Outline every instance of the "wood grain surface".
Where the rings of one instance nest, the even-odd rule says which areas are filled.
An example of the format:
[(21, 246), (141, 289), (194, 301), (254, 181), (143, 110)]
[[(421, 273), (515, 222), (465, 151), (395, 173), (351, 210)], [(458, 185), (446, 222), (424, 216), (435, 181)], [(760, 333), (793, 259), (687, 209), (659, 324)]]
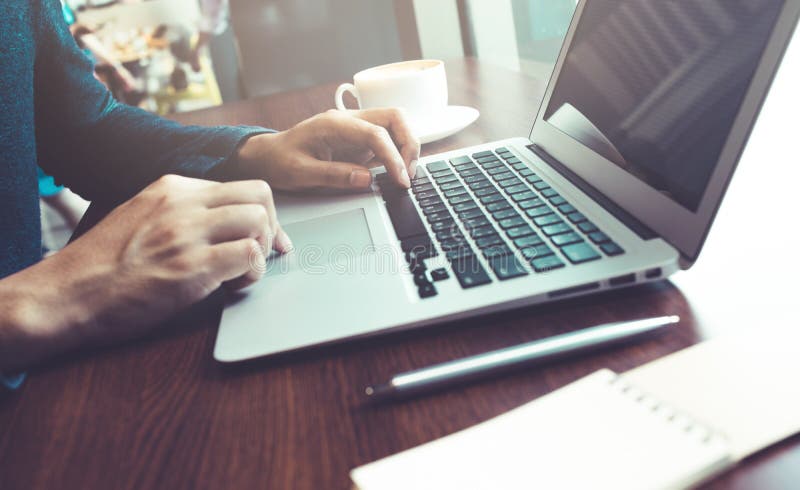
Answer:
[[(744, 239), (735, 211), (747, 205), (753, 193), (752, 181), (733, 188), (721, 214), (722, 228), (714, 231), (699, 266), (668, 282), (489, 316), (233, 366), (223, 366), (211, 359), (221, 305), (218, 296), (166, 323), (155, 335), (128, 345), (74, 354), (35, 369), (21, 390), (0, 400), (0, 489), (80, 489), (204, 488), (219, 489), (349, 489), (349, 471), (357, 466), (462, 429), (517, 406), (601, 368), (624, 371), (722, 332), (750, 326), (753, 319), (791, 318), (796, 308), (791, 296), (782, 292), (777, 277), (798, 276), (796, 262), (775, 268), (778, 259), (750, 256), (747, 247), (731, 247)], [(364, 386), (400, 371), (605, 322), (678, 313), (684, 320), (676, 330), (646, 341), (473, 384), (466, 387), (390, 405), (366, 406), (361, 395)], [(448, 62), (451, 103), (475, 106), (483, 112), (477, 123), (458, 135), (424, 148), (426, 154), (511, 136), (526, 136), (544, 89), (542, 82), (470, 59)], [(181, 115), (175, 119), (192, 124), (256, 124), (282, 129), (332, 106), (336, 83)], [(707, 488), (789, 488), (800, 483), (800, 439), (795, 437), (744, 462), (735, 470), (710, 483)], [(736, 249), (750, 257), (749, 267), (741, 267)], [(776, 201), (791, 206), (790, 194)], [(794, 383), (797, 373), (787, 373)]]

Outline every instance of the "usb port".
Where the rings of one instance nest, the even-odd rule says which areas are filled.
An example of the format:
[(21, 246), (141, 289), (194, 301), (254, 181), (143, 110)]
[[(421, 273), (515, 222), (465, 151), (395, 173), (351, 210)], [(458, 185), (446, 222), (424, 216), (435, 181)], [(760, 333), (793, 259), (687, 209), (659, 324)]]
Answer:
[(654, 279), (662, 276), (662, 272), (661, 268), (652, 268), (654, 269), (650, 269), (645, 272), (645, 277), (648, 279)]
[(634, 283), (636, 280), (636, 275), (633, 273), (613, 278), (609, 280), (609, 284), (614, 287)]

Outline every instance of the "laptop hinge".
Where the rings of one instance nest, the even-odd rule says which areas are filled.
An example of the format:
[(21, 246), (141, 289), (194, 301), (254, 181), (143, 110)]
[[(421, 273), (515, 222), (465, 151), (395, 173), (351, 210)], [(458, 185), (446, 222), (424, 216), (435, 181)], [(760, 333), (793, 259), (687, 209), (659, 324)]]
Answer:
[(561, 175), (568, 180), (591, 198), (608, 212), (614, 216), (639, 236), (642, 240), (651, 240), (659, 236), (643, 223), (615, 203), (590, 184), (568, 168), (539, 146), (535, 144), (527, 145), (528, 149), (541, 158)]

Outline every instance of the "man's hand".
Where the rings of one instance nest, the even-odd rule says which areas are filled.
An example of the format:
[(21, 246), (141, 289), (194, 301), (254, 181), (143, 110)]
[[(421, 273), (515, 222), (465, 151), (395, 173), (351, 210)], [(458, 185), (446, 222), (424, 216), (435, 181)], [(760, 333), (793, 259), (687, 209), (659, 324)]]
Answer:
[(301, 190), (317, 188), (364, 190), (371, 185), (371, 175), (365, 165), (372, 162), (383, 165), (398, 185), (407, 188), (411, 186), (409, 176), (414, 176), (420, 152), (420, 142), (412, 133), (401, 111), (397, 109), (373, 109), (347, 112), (332, 110), (303, 121), (291, 129), (279, 133), (254, 136), (246, 141), (239, 150), (238, 157), (243, 174), (253, 178), (262, 178), (276, 189), (287, 190)]
[(36, 265), (0, 281), (0, 299), (6, 312), (0, 315), (0, 370), (23, 367), (54, 352), (93, 342), (107, 343), (135, 336), (185, 307), (204, 298), (222, 285), (240, 288), (257, 281), (264, 270), (264, 250), (288, 251), (292, 246), (277, 219), (270, 188), (264, 181), (241, 181), (224, 184), (175, 176), (165, 176), (119, 207), (85, 235), (59, 252)]

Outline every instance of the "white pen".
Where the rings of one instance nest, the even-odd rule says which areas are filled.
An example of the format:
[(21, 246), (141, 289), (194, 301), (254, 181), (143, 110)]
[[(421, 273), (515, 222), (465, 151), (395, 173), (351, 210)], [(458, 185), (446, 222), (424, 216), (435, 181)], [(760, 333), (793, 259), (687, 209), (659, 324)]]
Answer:
[(491, 375), (537, 361), (545, 361), (598, 349), (625, 342), (675, 324), (681, 320), (677, 315), (606, 324), (476, 355), (395, 375), (388, 383), (366, 387), (365, 393), (372, 400), (380, 400), (416, 394), (434, 389)]

